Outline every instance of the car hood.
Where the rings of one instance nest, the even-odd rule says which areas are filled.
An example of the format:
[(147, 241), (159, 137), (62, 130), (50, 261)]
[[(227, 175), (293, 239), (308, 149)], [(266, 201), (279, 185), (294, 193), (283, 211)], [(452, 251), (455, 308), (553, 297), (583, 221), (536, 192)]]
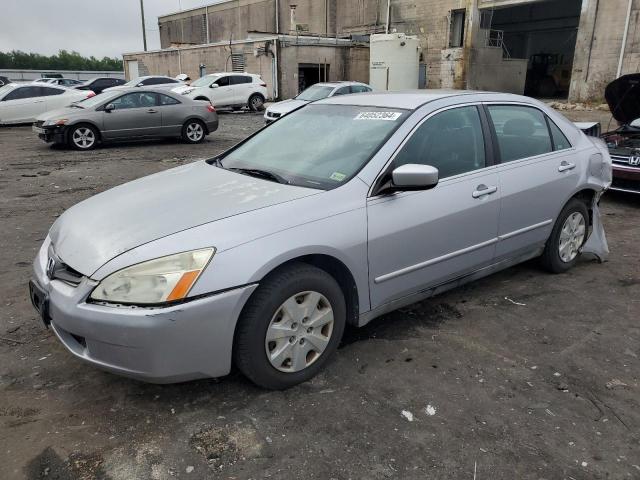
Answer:
[(621, 77), (608, 84), (605, 90), (605, 97), (614, 118), (624, 124), (628, 124), (640, 117), (640, 74), (629, 74)]
[(44, 121), (58, 119), (63, 118), (67, 118), (75, 116), (82, 112), (88, 111), (84, 109), (69, 107), (62, 108), (48, 111), (36, 117), (36, 121)]
[(273, 104), (268, 109), (270, 112), (284, 114), (288, 113), (300, 107), (309, 103), (308, 101), (291, 99)]
[[(51, 228), (49, 234), (56, 253), (64, 263), (88, 277), (109, 260), (131, 249), (160, 238), (204, 224), (311, 195), (318, 194), (319, 190), (280, 184), (228, 171), (201, 161), (138, 179), (104, 192), (75, 205), (63, 213)], [(176, 251), (180, 251), (180, 245), (176, 245)]]

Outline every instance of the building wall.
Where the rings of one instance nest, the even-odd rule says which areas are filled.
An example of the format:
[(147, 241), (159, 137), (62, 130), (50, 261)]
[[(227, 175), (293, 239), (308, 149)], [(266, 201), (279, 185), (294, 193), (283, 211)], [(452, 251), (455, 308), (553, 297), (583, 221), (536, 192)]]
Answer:
[[(616, 77), (620, 53), (623, 42), (623, 36), (628, 4), (628, 0), (583, 0), (583, 5), (574, 61), (570, 95), (570, 101), (597, 101), (602, 99), (606, 85)], [(629, 29), (623, 62), (622, 74), (637, 73), (640, 66), (640, 0), (633, 0)]]

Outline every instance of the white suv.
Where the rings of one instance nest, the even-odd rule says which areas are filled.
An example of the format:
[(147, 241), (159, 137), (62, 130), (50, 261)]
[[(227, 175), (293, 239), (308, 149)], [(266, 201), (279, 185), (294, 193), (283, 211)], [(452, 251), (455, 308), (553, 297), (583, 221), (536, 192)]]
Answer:
[(190, 86), (181, 86), (173, 89), (173, 91), (187, 96), (193, 99), (208, 100), (216, 107), (227, 107), (238, 109), (246, 106), (252, 111), (261, 111), (267, 98), (266, 83), (261, 79), (260, 75), (243, 73), (212, 73), (192, 82)]

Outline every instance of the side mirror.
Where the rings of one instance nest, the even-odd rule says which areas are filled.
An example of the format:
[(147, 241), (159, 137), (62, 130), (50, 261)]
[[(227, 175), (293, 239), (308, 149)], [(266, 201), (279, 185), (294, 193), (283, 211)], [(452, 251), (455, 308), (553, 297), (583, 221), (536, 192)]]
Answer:
[(210, 88), (219, 88), (219, 85), (215, 83), (212, 83), (210, 86)]
[(114, 110), (115, 110), (115, 105), (113, 103), (109, 103), (104, 107), (104, 111), (106, 112), (110, 112)]
[(426, 190), (435, 187), (439, 180), (439, 174), (438, 169), (430, 165), (414, 164), (405, 164), (394, 169), (392, 173), (392, 178), (390, 186), (392, 190), (400, 191), (419, 190)]
[(136, 85), (137, 87), (141, 87), (145, 85), (141, 82)]

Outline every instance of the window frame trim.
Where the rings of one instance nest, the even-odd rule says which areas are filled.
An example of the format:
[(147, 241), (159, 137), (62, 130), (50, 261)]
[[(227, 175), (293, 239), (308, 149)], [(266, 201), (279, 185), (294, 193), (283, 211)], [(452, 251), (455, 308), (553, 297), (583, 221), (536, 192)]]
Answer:
[[(488, 120), (485, 116), (482, 101), (475, 101), (443, 107), (431, 112), (421, 119), (408, 133), (389, 158), (372, 183), (367, 194), (367, 199), (372, 199), (379, 198), (385, 195), (377, 192), (378, 190), (385, 181), (385, 177), (389, 174), (391, 166), (399, 153), (404, 147), (409, 140), (423, 124), (435, 116), (446, 111), (459, 108), (471, 107), (475, 107), (479, 116), (484, 143), (485, 157), (485, 166), (482, 168), (447, 177), (438, 181), (438, 186), (441, 182), (447, 182), (450, 180), (454, 180), (483, 171), (498, 165), (494, 160), (493, 152), (494, 148), (492, 138), (487, 136), (489, 132), (485, 129), (489, 128)], [(410, 192), (397, 192), (394, 194), (414, 193), (419, 193), (422, 191), (414, 191)]]
[[(552, 121), (548, 114), (541, 108), (530, 103), (518, 101), (484, 101), (482, 105), (486, 115), (491, 133), (492, 141), (494, 145), (494, 152), (496, 161), (494, 165), (509, 165), (538, 159), (561, 152), (566, 152), (577, 148), (573, 145), (561, 128), (554, 123), (563, 134), (571, 146), (570, 148), (561, 150), (554, 150), (555, 147), (551, 130), (548, 122)], [(547, 130), (551, 144), (552, 150), (548, 152), (529, 157), (525, 157), (514, 160), (503, 162), (496, 130), (489, 111), (489, 106), (517, 106), (535, 109), (541, 113), (545, 119)]]

